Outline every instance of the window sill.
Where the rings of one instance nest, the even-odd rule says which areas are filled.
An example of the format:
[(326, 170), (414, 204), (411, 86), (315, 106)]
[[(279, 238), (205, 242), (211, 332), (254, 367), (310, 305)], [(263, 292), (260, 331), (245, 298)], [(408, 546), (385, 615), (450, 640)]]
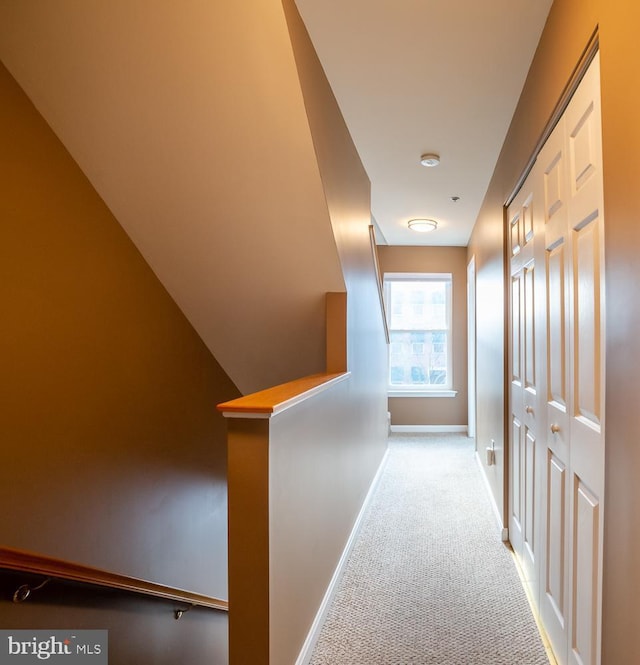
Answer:
[(388, 397), (417, 397), (421, 398), (425, 397), (430, 398), (452, 398), (457, 396), (458, 391), (454, 390), (414, 390), (388, 389)]

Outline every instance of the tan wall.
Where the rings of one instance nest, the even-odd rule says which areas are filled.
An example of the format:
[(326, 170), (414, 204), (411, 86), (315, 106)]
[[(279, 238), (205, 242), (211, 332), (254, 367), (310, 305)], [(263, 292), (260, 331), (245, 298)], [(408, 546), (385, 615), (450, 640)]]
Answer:
[(486, 447), (492, 439), (496, 442), (496, 466), (484, 467), (496, 502), (504, 517), (505, 511), (504, 480), (507, 461), (505, 451), (505, 393), (504, 378), (505, 358), (504, 275), (505, 265), (503, 253), (503, 205), (512, 191), (534, 148), (596, 24), (593, 12), (593, 4), (569, 0), (569, 2), (555, 2), (552, 8), (488, 190), (468, 247), (468, 259), (475, 255), (476, 261), (477, 335), (477, 440), (479, 449)]
[(310, 627), (387, 446), (386, 349), (368, 229), (370, 221), (370, 184), (293, 0), (283, 0), (325, 195), (347, 289), (347, 364), (351, 377), (318, 397), (271, 419), (270, 481), (273, 491), (270, 504), (272, 518), (271, 559), (272, 664), (294, 663)]
[[(2, 227), (0, 270), (1, 327), (0, 468), (0, 538), (2, 545), (36, 552), (226, 598), (226, 535), (225, 424), (214, 408), (217, 402), (239, 394), (59, 141), (4, 68), (0, 64), (0, 216)], [(172, 604), (104, 593), (100, 603), (79, 591), (64, 591), (54, 583), (19, 607), (9, 602), (19, 577), (1, 577), (0, 624), (4, 628), (106, 628), (110, 630), (110, 663), (176, 663), (176, 648), (189, 663), (221, 662), (226, 656), (226, 616), (198, 609), (181, 624), (173, 619)]]
[[(636, 480), (640, 467), (640, 449), (636, 443), (640, 424), (635, 402), (640, 389), (637, 367), (640, 363), (640, 307), (634, 293), (640, 277), (637, 249), (640, 245), (640, 201), (637, 184), (640, 180), (640, 92), (638, 88), (637, 27), (640, 23), (640, 5), (626, 0), (555, 0), (552, 9), (469, 247), (469, 255), (476, 253), (479, 315), (478, 324), (478, 441), (494, 435), (503, 450), (504, 389), (496, 367), (502, 367), (504, 342), (502, 305), (496, 293), (502, 290), (502, 205), (516, 181), (594, 28), (599, 24), (603, 129), (606, 280), (606, 459), (603, 632), (603, 664), (613, 665), (640, 661), (640, 617), (636, 611), (640, 576), (637, 560), (640, 544), (640, 527), (634, 517), (640, 509), (640, 491)], [(502, 500), (503, 473), (499, 465), (490, 477), (497, 502)], [(481, 344), (488, 355), (481, 364)]]
[(371, 440), (368, 451), (361, 459), (361, 475), (358, 485), (365, 487), (386, 446), (386, 348), (375, 273), (369, 237), (370, 211), (370, 184), (336, 101), (293, 0), (283, 0), (307, 114), (330, 219), (347, 290), (347, 369), (352, 372), (350, 400), (351, 417), (349, 426), (360, 437)]
[(244, 394), (324, 370), (324, 293), (345, 288), (281, 0), (112, 2), (25, 2), (0, 4), (0, 57), (52, 127), (228, 375)]
[(640, 662), (640, 618), (637, 608), (640, 573), (638, 562), (640, 550), (640, 525), (636, 517), (640, 512), (640, 450), (637, 444), (640, 427), (640, 412), (637, 407), (637, 397), (640, 392), (640, 337), (640, 304), (637, 297), (637, 286), (640, 282), (640, 262), (637, 257), (640, 246), (640, 198), (637, 191), (640, 178), (640, 91), (638, 87), (638, 39), (637, 28), (640, 24), (640, 5), (634, 2), (605, 2), (599, 2), (601, 50), (605, 225), (606, 299), (606, 430), (604, 591), (603, 626), (603, 663)]
[[(217, 4), (187, 5), (176, 26), (170, 3), (159, 4), (152, 23), (137, 26), (141, 16), (118, 4), (113, 15), (103, 7), (65, 4), (50, 15), (26, 3), (1, 22), (0, 48), (67, 145), (209, 345), (217, 347), (245, 391), (323, 368), (325, 291), (348, 287), (348, 365), (352, 375), (341, 395), (333, 456), (322, 446), (306, 459), (308, 473), (343, 479), (331, 499), (340, 509), (327, 521), (326, 556), (316, 563), (325, 571), (313, 584), (324, 589), (386, 447), (386, 354), (369, 241), (369, 183), (292, 2), (285, 5), (296, 50), (295, 64), (280, 2), (258, 3), (251, 11), (240, 5), (220, 21), (194, 14), (221, 10)], [(15, 138), (14, 152), (4, 151), (3, 182), (12, 192), (3, 202), (17, 221), (3, 240), (11, 255), (3, 285), (11, 290), (5, 346), (14, 354), (8, 367), (11, 417), (6, 440), (15, 441), (0, 492), (7, 506), (20, 505), (1, 517), (8, 543), (224, 597), (226, 592), (224, 448), (214, 404), (239, 394), (60, 143), (13, 83), (6, 83), (19, 106), (7, 111), (7, 134)], [(115, 599), (86, 613), (88, 623), (113, 629), (113, 662), (176, 662), (175, 635), (192, 641), (179, 658), (192, 663), (226, 661), (225, 618), (195, 610), (168, 628), (158, 621), (173, 621), (171, 612), (134, 614), (147, 603), (130, 601), (128, 618)], [(20, 614), (3, 602), (2, 613), (15, 612), (6, 626), (47, 626), (55, 612), (56, 624), (73, 626), (79, 619), (55, 588), (46, 607), (26, 606)], [(47, 473), (60, 458), (73, 460), (73, 477)], [(310, 443), (322, 444), (322, 411), (305, 435)], [(317, 610), (318, 593), (301, 599), (308, 619)], [(159, 51), (155, 41), (165, 29), (176, 38)], [(65, 43), (57, 42), (59, 21), (65, 22)], [(38, 58), (31, 59), (30, 37), (38, 42)], [(208, 84), (186, 89), (182, 84), (193, 79)], [(285, 547), (281, 567), (296, 554)], [(47, 61), (48, 77), (37, 74), (42, 61)], [(146, 636), (151, 656), (140, 651)], [(128, 640), (127, 629), (141, 634)]]
[[(386, 348), (368, 228), (370, 221), (370, 184), (293, 0), (283, 1), (326, 201), (347, 289), (346, 300), (341, 294), (329, 299), (329, 310), (346, 323), (346, 362), (349, 376), (336, 385), (265, 420), (234, 418), (229, 422), (230, 588), (230, 663), (240, 665), (248, 662), (282, 664), (296, 662), (324, 597), (372, 481), (385, 452), (387, 443), (386, 402)], [(328, 356), (333, 371), (343, 369), (344, 352)], [(330, 346), (339, 347), (345, 336), (330, 332)], [(346, 316), (338, 310), (346, 301)]]
[(361, 425), (353, 416), (354, 374), (325, 388), (320, 392), (266, 419), (234, 417), (229, 419), (230, 622), (229, 620), (230, 665), (250, 663), (292, 664), (296, 662), (341, 556), (376, 468), (366, 464), (375, 449), (370, 438), (361, 436)]
[(329, 584), (384, 450), (380, 437), (375, 444), (362, 435), (361, 428), (351, 413), (354, 387), (349, 379), (299, 407), (289, 409), (271, 420), (271, 440), (274, 445), (270, 457), (270, 470), (273, 488), (270, 505), (272, 522), (271, 535), (272, 572), (271, 577), (272, 637), (272, 664), (294, 663)]
[(481, 215), (474, 229), (468, 249), (468, 260), (475, 256), (476, 281), (476, 450), (482, 450), (495, 442), (496, 465), (485, 466), (485, 472), (490, 484), (496, 505), (505, 524), (506, 508), (504, 504), (504, 479), (506, 460), (504, 452), (504, 401), (505, 397), (504, 382), (504, 301), (505, 295), (503, 279), (504, 263), (502, 253), (502, 208), (489, 204), (486, 198)]
[(453, 387), (458, 393), (455, 398), (389, 398), (389, 407), (392, 425), (466, 425), (468, 416), (467, 405), (467, 330), (466, 274), (467, 254), (465, 247), (431, 247), (379, 246), (379, 250), (381, 272), (445, 272), (452, 273), (453, 285), (452, 302), (453, 310)]

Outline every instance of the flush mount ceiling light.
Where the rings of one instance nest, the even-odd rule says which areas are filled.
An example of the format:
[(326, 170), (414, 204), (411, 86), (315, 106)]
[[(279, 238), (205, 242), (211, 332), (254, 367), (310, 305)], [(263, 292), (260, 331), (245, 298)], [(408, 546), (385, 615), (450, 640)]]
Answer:
[(432, 219), (413, 219), (408, 222), (408, 227), (412, 230), (418, 232), (424, 233), (434, 231), (437, 227), (437, 222)]
[(426, 167), (434, 167), (440, 165), (440, 156), (435, 153), (427, 153), (420, 156), (420, 164)]

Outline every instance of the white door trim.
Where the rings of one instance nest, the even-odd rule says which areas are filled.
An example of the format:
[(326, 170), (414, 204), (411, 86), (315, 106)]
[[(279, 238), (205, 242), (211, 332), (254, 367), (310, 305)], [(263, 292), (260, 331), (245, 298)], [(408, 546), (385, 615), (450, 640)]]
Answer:
[(477, 412), (476, 389), (476, 289), (475, 266), (475, 255), (470, 258), (467, 268), (467, 365), (468, 387), (467, 395), (468, 403), (468, 437), (476, 439)]

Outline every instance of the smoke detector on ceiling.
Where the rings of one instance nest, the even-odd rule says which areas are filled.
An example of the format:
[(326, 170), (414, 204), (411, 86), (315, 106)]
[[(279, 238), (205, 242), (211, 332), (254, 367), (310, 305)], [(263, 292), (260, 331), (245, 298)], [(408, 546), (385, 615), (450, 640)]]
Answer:
[(420, 156), (420, 164), (426, 167), (434, 167), (440, 165), (440, 156), (435, 153), (426, 153)]

